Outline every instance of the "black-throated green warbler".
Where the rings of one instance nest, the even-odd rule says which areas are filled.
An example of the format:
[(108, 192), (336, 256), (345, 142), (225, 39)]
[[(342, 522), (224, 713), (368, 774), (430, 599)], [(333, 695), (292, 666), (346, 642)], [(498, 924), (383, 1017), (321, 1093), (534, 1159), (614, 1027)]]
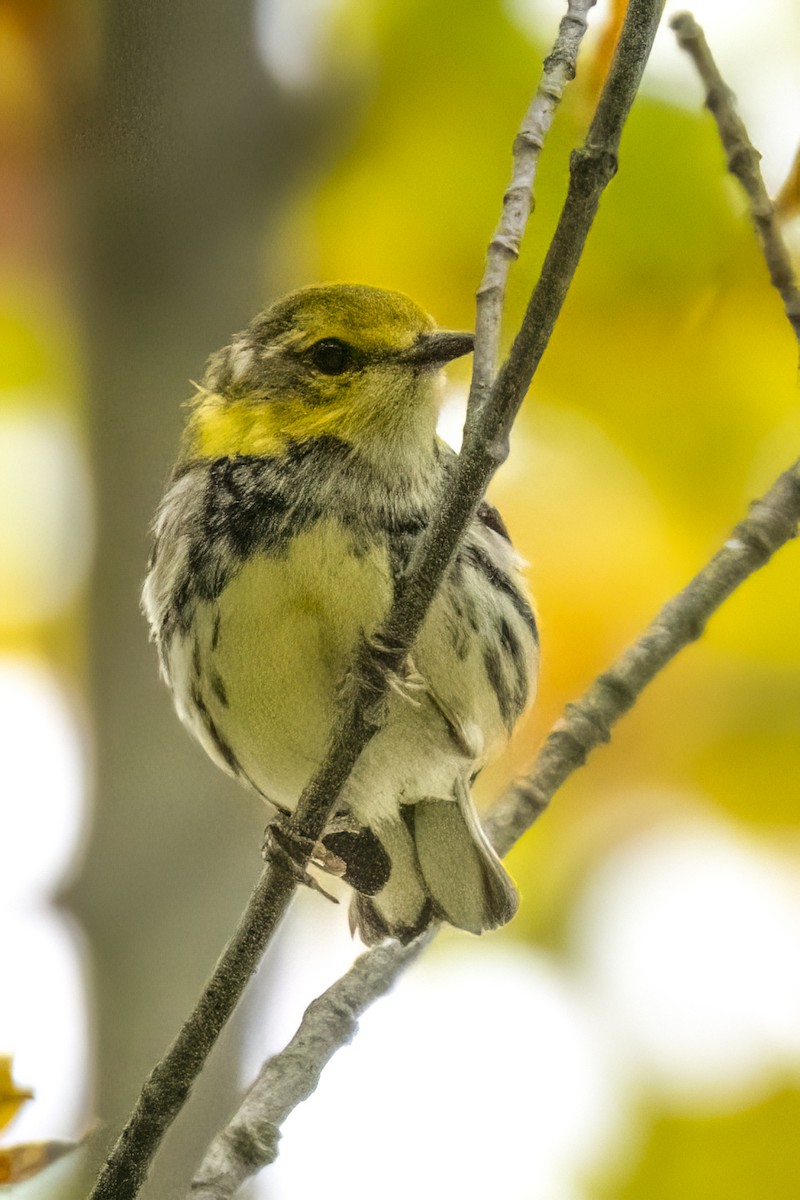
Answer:
[[(419, 306), (400, 294), (363, 286), (321, 285), (300, 289), (274, 304), (210, 359), (186, 428), (182, 451), (155, 519), (155, 543), (142, 601), (180, 717), (216, 763), (265, 798), (278, 821), (287, 816), (327, 747), (340, 689), (361, 635), (372, 635), (389, 608), (394, 586), (447, 483), (455, 455), (436, 435), (442, 365), (472, 349), (472, 335), (439, 331)], [(517, 891), (482, 832), (470, 796), (471, 779), (504, 741), (532, 696), (538, 653), (536, 625), (515, 554), (500, 516), (484, 501), (474, 516), (412, 650), (414, 683), (391, 690), (386, 721), (359, 760), (313, 861), (354, 886), (351, 922), (368, 944), (390, 935), (407, 941), (436, 917), (476, 933), (504, 924), (517, 909)]]

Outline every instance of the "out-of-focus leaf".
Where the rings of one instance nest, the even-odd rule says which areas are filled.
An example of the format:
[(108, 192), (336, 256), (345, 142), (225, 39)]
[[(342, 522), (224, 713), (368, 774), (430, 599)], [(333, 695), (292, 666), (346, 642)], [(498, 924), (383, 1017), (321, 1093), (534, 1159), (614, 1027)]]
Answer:
[(594, 101), (599, 95), (608, 73), (628, 6), (628, 0), (612, 0), (592, 53), (584, 57), (582, 68), (586, 82), (586, 101)]
[(800, 147), (798, 147), (789, 173), (776, 198), (775, 205), (780, 215), (786, 219), (800, 215)]
[(19, 1087), (13, 1082), (12, 1067), (13, 1060), (8, 1056), (0, 1056), (0, 1129), (5, 1126), (11, 1121), (25, 1101), (33, 1098), (33, 1092), (29, 1089)]
[(55, 1161), (77, 1148), (76, 1143), (56, 1141), (42, 1141), (44, 1142), (26, 1143), (9, 1147), (0, 1148), (0, 1184), (6, 1185), (21, 1182), (37, 1175)]
[(628, 1179), (606, 1192), (601, 1190), (597, 1195), (618, 1200), (707, 1200), (718, 1197), (727, 1200), (751, 1200), (755, 1197), (767, 1197), (771, 1200), (796, 1200), (800, 1175), (800, 1140), (796, 1137), (800, 1116), (800, 1092), (788, 1089), (744, 1110), (714, 1116), (664, 1115), (655, 1118), (641, 1157)]
[(499, 0), (468, 0), (456, 8), (417, 0), (391, 0), (376, 8), (375, 36), (380, 65), (375, 92), (349, 150), (341, 157), (317, 195), (308, 198), (306, 212), (310, 244), (317, 248), (319, 277), (355, 280), (403, 289), (432, 311), (444, 325), (471, 320), (473, 297), (482, 269), (481, 257), (498, 216), (498, 201), (511, 172), (511, 142), (540, 73), (541, 54), (508, 19)]

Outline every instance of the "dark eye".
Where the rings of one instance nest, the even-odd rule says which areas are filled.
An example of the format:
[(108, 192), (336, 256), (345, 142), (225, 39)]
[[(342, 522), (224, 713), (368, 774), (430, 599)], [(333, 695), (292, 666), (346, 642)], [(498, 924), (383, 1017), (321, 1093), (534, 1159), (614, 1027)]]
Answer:
[(322, 339), (311, 348), (310, 355), (312, 361), (317, 370), (328, 375), (338, 375), (347, 370), (351, 363), (351, 349), (347, 344), (337, 339)]

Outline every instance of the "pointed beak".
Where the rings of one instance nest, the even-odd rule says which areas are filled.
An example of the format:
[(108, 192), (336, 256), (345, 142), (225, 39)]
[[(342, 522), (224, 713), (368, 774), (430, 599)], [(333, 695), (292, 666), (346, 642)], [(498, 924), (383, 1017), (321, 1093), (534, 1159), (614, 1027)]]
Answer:
[(432, 333), (421, 335), (413, 346), (401, 352), (397, 357), (398, 361), (420, 369), (435, 370), (452, 360), (471, 353), (473, 349), (474, 337), (472, 333), (445, 331), (437, 331)]

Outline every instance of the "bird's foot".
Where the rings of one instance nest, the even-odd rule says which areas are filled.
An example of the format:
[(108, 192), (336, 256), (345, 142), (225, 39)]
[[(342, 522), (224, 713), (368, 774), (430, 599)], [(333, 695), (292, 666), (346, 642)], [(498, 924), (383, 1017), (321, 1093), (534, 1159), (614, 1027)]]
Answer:
[(290, 819), (280, 812), (266, 827), (262, 847), (262, 857), (271, 860), (288, 872), (297, 882), (324, 896), (332, 902), (338, 904), (338, 899), (323, 888), (307, 869), (307, 863), (312, 862), (333, 875), (344, 875), (346, 864), (320, 842), (315, 842), (297, 833), (292, 827)]
[(385, 641), (377, 632), (364, 636), (364, 642), (367, 652), (368, 665), (364, 673), (364, 680), (378, 692), (382, 691), (382, 683), (385, 678), (390, 690), (408, 702), (417, 705), (427, 686), (426, 681), (418, 671), (410, 654), (404, 655)]

